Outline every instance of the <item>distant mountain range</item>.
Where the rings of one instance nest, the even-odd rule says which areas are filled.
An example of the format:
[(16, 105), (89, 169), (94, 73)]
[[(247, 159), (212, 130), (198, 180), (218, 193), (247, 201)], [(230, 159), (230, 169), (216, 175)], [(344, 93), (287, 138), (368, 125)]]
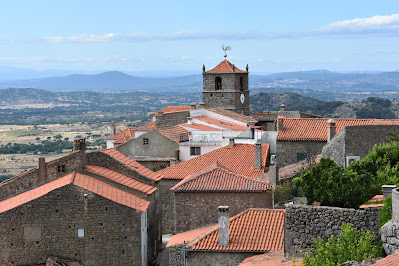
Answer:
[[(112, 71), (97, 73), (99, 71), (82, 71), (78, 74), (69, 74), (62, 76), (57, 76), (69, 72), (62, 70), (50, 70), (41, 72), (39, 71), (35, 74), (26, 69), (26, 77), (45, 75), (54, 75), (50, 77), (46, 77), (15, 79), (18, 76), (24, 76), (24, 69), (8, 69), (0, 68), (0, 88), (37, 88), (52, 91), (79, 91), (86, 90), (102, 92), (108, 92), (137, 91), (142, 90), (152, 92), (162, 92), (166, 91), (183, 92), (200, 92), (202, 88), (202, 74), (192, 70), (182, 71), (178, 70), (174, 71), (141, 71), (125, 73), (117, 71)], [(399, 91), (399, 72), (389, 72), (365, 71), (362, 73), (341, 73), (324, 70), (316, 70), (312, 71), (292, 72), (279, 73), (264, 75), (258, 75), (250, 72), (250, 88), (288, 88), (308, 90), (348, 92), (360, 92)], [(14, 74), (7, 75), (7, 71)]]

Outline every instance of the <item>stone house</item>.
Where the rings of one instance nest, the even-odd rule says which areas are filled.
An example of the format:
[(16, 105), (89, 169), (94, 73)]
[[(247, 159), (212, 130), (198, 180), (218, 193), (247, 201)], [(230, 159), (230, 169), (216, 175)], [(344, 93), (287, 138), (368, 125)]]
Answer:
[(137, 136), (133, 139), (123, 144), (116, 147), (115, 149), (119, 151), (125, 155), (138, 161), (142, 164), (154, 171), (156, 171), (169, 166), (179, 159), (179, 143), (188, 141), (190, 131), (187, 130), (183, 127), (178, 125), (167, 128), (152, 130)]
[(216, 162), (207, 168), (194, 174), (190, 175), (181, 181), (170, 190), (174, 193), (175, 211), (175, 232), (178, 233), (217, 223), (217, 212), (209, 212), (209, 209), (214, 210), (219, 206), (230, 206), (229, 213), (235, 215), (249, 208), (273, 208), (272, 197), (268, 183), (240, 175), (226, 168), (218, 162)]
[(174, 213), (174, 195), (170, 189), (188, 176), (196, 173), (218, 162), (237, 174), (253, 178), (264, 173), (269, 162), (269, 144), (235, 144), (233, 140), (229, 145), (221, 148), (180, 163), (157, 172), (158, 174), (163, 176), (159, 183), (162, 200), (162, 213), (163, 233), (174, 233), (175, 226), (174, 225), (175, 218)]
[(289, 118), (279, 117), (277, 120), (277, 126), (278, 130), (277, 137), (277, 153), (276, 151), (278, 166), (283, 167), (301, 161), (305, 159), (309, 160), (313, 160), (317, 154), (321, 154), (324, 145), (336, 135), (340, 135), (343, 128), (347, 126), (374, 125), (399, 125), (399, 119), (358, 119), (336, 118), (333, 120), (326, 118)]
[(75, 149), (73, 153), (50, 162), (45, 162), (45, 158), (40, 158), (38, 167), (10, 179), (0, 184), (0, 257), (0, 265), (21, 265), (43, 263), (50, 255), (81, 262), (85, 265), (146, 265), (153, 258), (161, 244), (161, 213), (158, 207), (160, 199), (159, 191), (155, 186), (160, 176), (113, 149), (85, 153), (85, 140), (74, 140)]
[(331, 159), (341, 166), (346, 168), (350, 163), (352, 161), (356, 161), (366, 156), (373, 147), (374, 145), (382, 143), (388, 139), (389, 139), (389, 132), (399, 133), (399, 123), (396, 125), (381, 125), (375, 124), (371, 125), (349, 126), (345, 126), (338, 135), (334, 136), (322, 149), (322, 157)]
[(285, 210), (254, 208), (240, 213), (229, 219), (229, 206), (219, 206), (218, 211), (219, 220), (218, 224), (178, 234), (173, 236), (167, 245), (169, 252), (169, 265), (238, 265), (245, 259), (252, 256), (275, 251), (282, 251), (284, 247), (284, 224)]
[(261, 113), (254, 113), (252, 114), (253, 118), (257, 120), (256, 126), (261, 126), (261, 129), (265, 131), (276, 131), (277, 129), (277, 118), (280, 116), (288, 118), (321, 118), (321, 116), (311, 114), (298, 111), (287, 111), (286, 109), (286, 105), (282, 104), (279, 111), (265, 111)]

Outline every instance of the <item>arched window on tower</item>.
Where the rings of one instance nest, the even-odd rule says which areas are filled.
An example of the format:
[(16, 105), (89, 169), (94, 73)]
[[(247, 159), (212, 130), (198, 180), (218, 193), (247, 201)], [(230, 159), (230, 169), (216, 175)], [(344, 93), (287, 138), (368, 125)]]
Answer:
[(222, 89), (222, 81), (220, 77), (216, 77), (215, 80), (215, 90), (217, 91)]
[(240, 80), (240, 90), (243, 91), (244, 89), (243, 77), (241, 75)]

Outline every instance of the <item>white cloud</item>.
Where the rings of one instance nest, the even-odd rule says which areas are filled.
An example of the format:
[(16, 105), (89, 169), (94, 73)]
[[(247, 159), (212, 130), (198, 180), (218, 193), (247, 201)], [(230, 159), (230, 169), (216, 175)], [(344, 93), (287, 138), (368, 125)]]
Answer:
[(283, 32), (267, 33), (256, 31), (239, 32), (235, 31), (187, 31), (173, 32), (162, 34), (152, 34), (144, 32), (140, 32), (127, 34), (111, 33), (102, 35), (86, 34), (73, 35), (65, 37), (61, 36), (49, 36), (41, 38), (48, 42), (136, 42), (159, 41), (194, 40), (257, 40), (280, 39), (285, 39), (328, 36), (339, 37), (376, 35), (388, 37), (399, 37), (399, 14), (393, 14), (382, 16), (379, 15), (367, 18), (357, 18), (352, 20), (338, 21), (313, 30), (297, 32)]

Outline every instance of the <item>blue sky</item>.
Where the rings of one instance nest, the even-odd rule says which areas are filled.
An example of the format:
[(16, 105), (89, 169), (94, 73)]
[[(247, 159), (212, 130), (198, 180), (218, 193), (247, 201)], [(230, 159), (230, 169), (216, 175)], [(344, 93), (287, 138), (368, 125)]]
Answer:
[(228, 59), (238, 67), (244, 69), (247, 63), (252, 72), (276, 72), (320, 69), (349, 71), (356, 70), (399, 70), (399, 5), (397, 1), (355, 1), (305, 1), (219, 1), (104, 1), (74, 0), (62, 1), (23, 1), (2, 1), (0, 12), (0, 66), (19, 67), (39, 69), (124, 70), (128, 71), (147, 70), (201, 70), (204, 63), (208, 70), (224, 59), (221, 45), (229, 45), (232, 49), (228, 54)]

